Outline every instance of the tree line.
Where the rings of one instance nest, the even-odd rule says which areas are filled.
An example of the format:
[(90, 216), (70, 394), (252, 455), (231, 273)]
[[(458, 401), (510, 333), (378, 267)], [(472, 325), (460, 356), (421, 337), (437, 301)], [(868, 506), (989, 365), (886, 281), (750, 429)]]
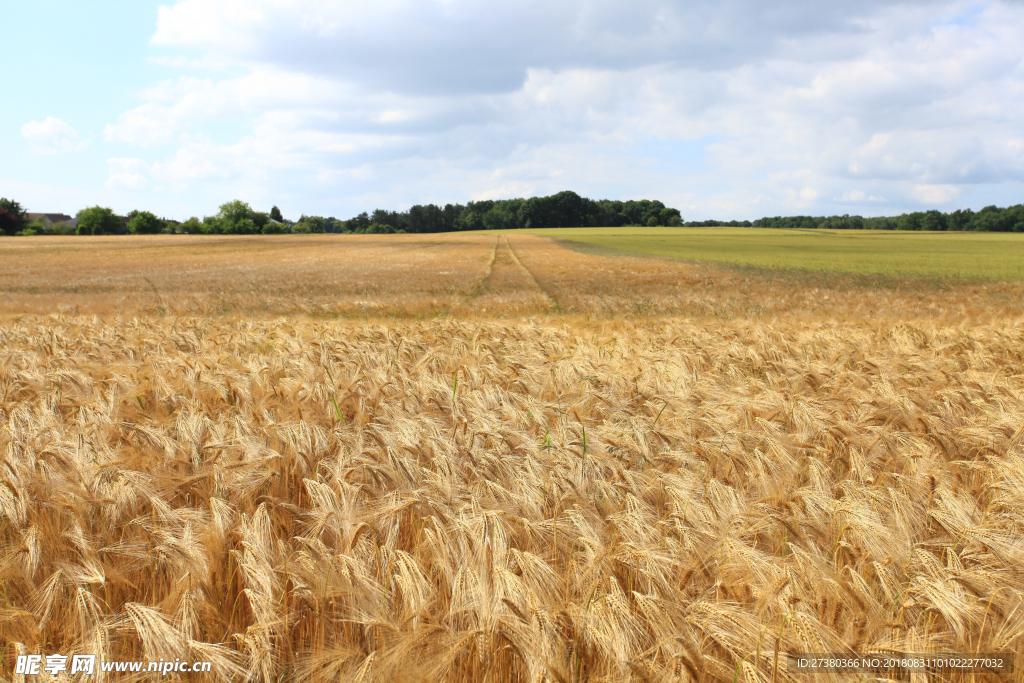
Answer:
[(552, 196), (472, 202), (466, 204), (416, 205), (404, 212), (375, 209), (372, 213), (364, 212), (346, 220), (314, 215), (303, 215), (296, 221), (286, 220), (275, 205), (268, 213), (255, 210), (247, 203), (237, 199), (221, 205), (217, 214), (200, 219), (194, 216), (183, 222), (163, 220), (146, 211), (134, 211), (124, 217), (118, 216), (110, 209), (97, 206), (84, 209), (77, 214), (73, 226), (51, 225), (28, 221), (25, 212), (17, 202), (4, 199), (0, 205), (0, 230), (6, 235), (39, 233), (96, 235), (111, 234), (156, 234), (162, 232), (202, 234), (356, 233), (360, 234), (431, 233), (472, 230), (558, 227), (623, 226), (682, 226), (680, 211), (655, 200), (592, 200), (567, 190)]
[(168, 227), (176, 222), (158, 218), (152, 212), (135, 210), (123, 217), (115, 214), (112, 209), (96, 206), (81, 210), (72, 221), (49, 223), (40, 218), (31, 219), (20, 203), (6, 198), (0, 198), (0, 235), (15, 235), (28, 236), (42, 234), (65, 235), (113, 235), (126, 233), (135, 234), (157, 234), (168, 231)]
[(760, 227), (764, 228), (1024, 232), (1024, 204), (1003, 208), (988, 206), (976, 212), (968, 208), (945, 213), (935, 210), (906, 213), (897, 216), (864, 217), (857, 215), (811, 216), (807, 215), (766, 217), (752, 221), (683, 221), (680, 211), (655, 200), (592, 200), (567, 190), (550, 196), (470, 202), (466, 204), (416, 205), (405, 211), (374, 210), (346, 219), (303, 214), (296, 222), (285, 219), (276, 205), (268, 212), (258, 211), (239, 199), (220, 205), (217, 215), (189, 219), (182, 222), (164, 220), (147, 211), (134, 211), (122, 218), (110, 209), (96, 206), (79, 211), (72, 224), (43, 225), (40, 221), (29, 221), (25, 210), (16, 201), (0, 198), (0, 235), (60, 234), (100, 235), (109, 234), (157, 234), (163, 232), (195, 234), (267, 234), (340, 233), (373, 234), (430, 233), (476, 230), (504, 230), (557, 227), (684, 226), (689, 227)]
[(628, 226), (679, 226), (683, 224), (679, 210), (668, 207), (658, 200), (640, 200), (620, 201), (587, 199), (569, 190), (549, 196), (524, 199), (490, 200), (440, 206), (433, 204), (415, 205), (405, 211), (376, 210), (345, 219), (304, 214), (295, 222), (285, 220), (275, 206), (268, 215), (255, 212), (246, 204), (237, 200), (221, 206), (218, 215), (200, 220), (193, 218), (178, 226), (182, 232), (265, 234), (285, 232), (310, 233), (388, 234), (449, 232), (492, 229), (496, 230), (555, 227)]
[(819, 229), (913, 230), (918, 231), (967, 231), (990, 232), (1024, 232), (1024, 203), (1003, 208), (992, 205), (975, 212), (969, 208), (944, 213), (937, 210), (907, 213), (891, 217), (863, 217), (858, 215), (765, 217), (748, 224), (753, 227)]

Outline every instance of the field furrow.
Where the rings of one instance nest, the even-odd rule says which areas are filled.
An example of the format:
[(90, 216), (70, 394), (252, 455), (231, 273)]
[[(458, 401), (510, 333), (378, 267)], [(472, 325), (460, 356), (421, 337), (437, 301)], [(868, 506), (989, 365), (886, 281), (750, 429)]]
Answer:
[(434, 235), (351, 235), (228, 237), (155, 236), (149, 237), (32, 237), (0, 241), (0, 314), (49, 313), (251, 316), (378, 317), (418, 318), (452, 314), (483, 317), (554, 312), (594, 316), (798, 316), (852, 320), (942, 320), (948, 323), (1008, 320), (1024, 316), (1024, 283), (944, 280), (746, 268), (642, 255), (520, 232), (506, 236), (455, 233)]
[(487, 315), (496, 316), (511, 316), (542, 312), (546, 313), (555, 309), (553, 302), (539, 286), (532, 276), (522, 265), (511, 248), (507, 236), (496, 236), (495, 250), (491, 267), (486, 277), (471, 296), (453, 310), (456, 315), (463, 316)]

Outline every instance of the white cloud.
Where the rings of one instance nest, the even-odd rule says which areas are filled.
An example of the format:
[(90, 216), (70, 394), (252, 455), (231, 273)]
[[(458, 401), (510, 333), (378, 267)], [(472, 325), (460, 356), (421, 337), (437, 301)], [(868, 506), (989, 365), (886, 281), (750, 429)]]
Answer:
[(207, 55), (197, 59), (180, 56), (171, 57), (167, 56), (149, 57), (146, 61), (151, 64), (176, 69), (193, 69), (219, 71), (226, 71), (230, 66), (229, 62)]
[(87, 144), (88, 140), (80, 140), (78, 133), (66, 122), (53, 116), (49, 116), (41, 121), (29, 121), (21, 127), (22, 136), (32, 144), (32, 150), (37, 153), (49, 154), (82, 150)]
[[(163, 80), (142, 92), (142, 102), (105, 129), (106, 140), (141, 145), (173, 145), (172, 151), (154, 153), (142, 175), (159, 182), (294, 198), (306, 212), (363, 211), (371, 200), (389, 206), (575, 189), (593, 196), (656, 196), (686, 207), (689, 216), (746, 217), (789, 211), (880, 213), (959, 201), (977, 187), (1002, 188), (1024, 181), (1024, 148), (1018, 114), (1024, 107), (1024, 6), (1003, 1), (978, 7), (959, 2), (760, 3), (752, 0), (642, 1), (625, 5), (607, 0), (556, 0), (485, 3), (479, 0), (390, 0), (370, 6), (318, 0), (186, 0), (160, 10), (154, 44), (198, 50), (200, 58), (166, 58), (168, 68), (234, 65), (214, 77)], [(973, 6), (969, 22), (957, 19)]]
[(179, 149), (168, 161), (153, 163), (152, 170), (154, 177), (162, 180), (177, 181), (202, 180), (212, 178), (222, 178), (231, 176), (231, 157), (235, 156), (240, 166), (245, 160), (233, 154), (229, 150), (212, 144), (206, 141), (194, 141)]
[(962, 188), (954, 185), (915, 185), (913, 189), (914, 195), (922, 202), (927, 204), (940, 205), (945, 204), (958, 197), (962, 193)]
[(148, 102), (120, 115), (116, 123), (107, 125), (104, 132), (106, 140), (144, 145), (164, 144), (175, 141), (198, 124), (228, 118), (249, 116), (278, 108), (300, 111), (313, 107), (328, 107), (339, 103), (338, 94), (342, 88), (332, 81), (312, 76), (288, 73), (272, 67), (259, 67), (242, 76), (220, 79), (185, 77), (160, 82), (142, 92), (140, 96)]
[(147, 189), (149, 185), (148, 173), (150, 169), (144, 160), (132, 158), (111, 158), (107, 160), (109, 175), (104, 187), (109, 190), (123, 189), (134, 190), (140, 190)]
[(885, 201), (884, 197), (866, 194), (863, 190), (851, 190), (835, 198), (838, 202), (865, 202), (863, 201), (876, 202)]
[(124, 142), (145, 145), (165, 143), (172, 141), (179, 122), (170, 107), (153, 103), (147, 103), (120, 115), (116, 124), (109, 124), (105, 127), (104, 136), (108, 142)]

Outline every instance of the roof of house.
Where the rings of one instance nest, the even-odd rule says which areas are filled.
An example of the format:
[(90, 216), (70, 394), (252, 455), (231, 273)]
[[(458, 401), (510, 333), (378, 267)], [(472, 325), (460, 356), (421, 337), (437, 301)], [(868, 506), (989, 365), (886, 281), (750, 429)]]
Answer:
[(72, 220), (72, 217), (68, 215), (60, 213), (27, 213), (28, 220), (43, 220), (52, 223), (63, 222)]

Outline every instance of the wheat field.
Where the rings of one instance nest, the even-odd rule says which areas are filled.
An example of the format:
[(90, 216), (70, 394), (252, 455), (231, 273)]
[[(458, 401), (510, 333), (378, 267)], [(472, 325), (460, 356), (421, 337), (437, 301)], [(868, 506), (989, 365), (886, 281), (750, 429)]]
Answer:
[(619, 249), (692, 260), (802, 269), (816, 271), (822, 270), (891, 275), (972, 278), (991, 280), (1024, 280), (1024, 235), (1010, 232), (976, 232), (897, 230), (746, 228), (741, 227), (622, 227), (618, 228), (550, 228), (529, 230), (534, 234), (556, 237)]
[[(4, 311), (0, 329), (0, 676), (10, 681), (17, 653), (99, 654), (102, 659), (194, 659), (214, 662), (206, 681), (626, 681), (775, 682), (805, 680), (787, 669), (785, 652), (1016, 652), (1016, 681), (1024, 660), (1024, 316), (1018, 284), (857, 279), (722, 268), (577, 249), (542, 237), (434, 237), (436, 248), (396, 248), (389, 263), (370, 262), (357, 244), (342, 257), (315, 249), (290, 261), (243, 252), (185, 282), (158, 255), (143, 266), (96, 255), (63, 274), (62, 288), (119, 277), (123, 284), (79, 290), (70, 306), (42, 280)], [(277, 285), (217, 298), (243, 263), (278, 262)], [(163, 302), (131, 292), (141, 272)], [(27, 253), (19, 266), (26, 273), (55, 256)], [(948, 681), (1006, 681), (995, 674), (961, 674)], [(370, 291), (378, 307), (367, 314), (355, 300)]]

